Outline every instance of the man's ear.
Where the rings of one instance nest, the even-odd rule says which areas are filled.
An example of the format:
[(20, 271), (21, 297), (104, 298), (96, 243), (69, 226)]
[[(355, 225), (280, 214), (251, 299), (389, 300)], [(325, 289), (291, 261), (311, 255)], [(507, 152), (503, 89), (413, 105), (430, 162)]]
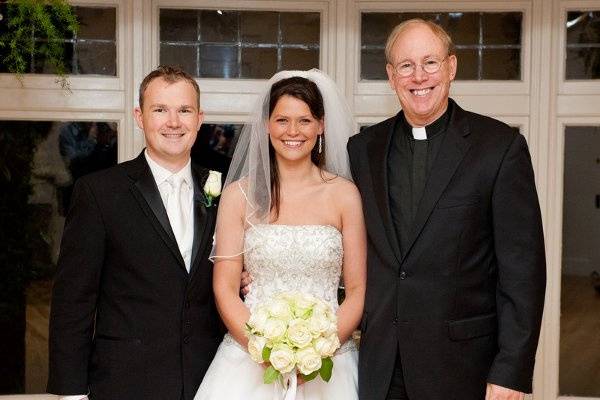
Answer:
[(453, 55), (448, 56), (448, 63), (449, 67), (450, 79), (451, 81), (455, 79), (457, 70), (457, 56), (453, 54)]
[(199, 131), (202, 124), (204, 120), (204, 112), (201, 110), (199, 110), (198, 113), (198, 119), (196, 131)]
[(144, 129), (143, 124), (142, 111), (140, 107), (135, 107), (134, 110), (134, 117), (136, 121), (138, 127), (143, 131)]
[(395, 79), (394, 68), (391, 63), (386, 63), (386, 70), (388, 78), (388, 82), (393, 91), (395, 91)]

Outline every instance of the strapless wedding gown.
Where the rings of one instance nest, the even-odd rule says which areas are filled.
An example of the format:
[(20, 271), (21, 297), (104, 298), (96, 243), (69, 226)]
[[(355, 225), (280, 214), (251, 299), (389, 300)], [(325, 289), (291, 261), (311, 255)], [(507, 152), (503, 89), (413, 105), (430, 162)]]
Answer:
[[(245, 236), (245, 246), (247, 250), (244, 256), (245, 267), (254, 279), (244, 303), (250, 308), (282, 291), (299, 291), (311, 294), (327, 302), (337, 311), (337, 292), (342, 266), (343, 251), (341, 234), (335, 227), (327, 225), (272, 225), (257, 225), (248, 229)], [(283, 400), (286, 396), (286, 391), (278, 381), (272, 384), (263, 383), (264, 367), (252, 361), (246, 350), (227, 334), (220, 346), (194, 399), (196, 400)], [(297, 387), (295, 400), (358, 400), (357, 375), (358, 351), (353, 342), (349, 341), (342, 345), (333, 358), (334, 364), (332, 378), (326, 383), (318, 377)]]

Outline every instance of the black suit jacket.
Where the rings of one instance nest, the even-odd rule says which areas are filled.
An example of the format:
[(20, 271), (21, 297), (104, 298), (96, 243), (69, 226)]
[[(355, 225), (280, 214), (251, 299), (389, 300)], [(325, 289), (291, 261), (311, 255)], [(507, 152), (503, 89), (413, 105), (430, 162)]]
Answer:
[(157, 186), (142, 152), (136, 159), (79, 179), (75, 186), (71, 207), (66, 221), (53, 291), (50, 321), (50, 362), (48, 392), (60, 394), (84, 394), (90, 392), (90, 399), (112, 400), (149, 399), (192, 399), (215, 353), (221, 338), (220, 324), (212, 293), (212, 265), (208, 260), (216, 215), (216, 207), (205, 208), (202, 187), (209, 171), (193, 166), (195, 227), (191, 270), (188, 274), (173, 234)]
[(455, 104), (444, 141), (435, 161), (417, 212), (406, 253), (402, 255), (390, 215), (387, 176), (387, 157), (390, 140), (398, 115), (374, 126), (351, 138), (348, 147), (354, 179), (362, 195), (368, 234), (368, 273), (359, 362), (359, 398), (366, 400), (384, 400), (390, 383), (397, 349), (400, 353), (407, 392), (410, 398), (419, 400), (436, 399), (483, 400), (486, 381), (525, 392), (531, 391), (532, 374), (541, 320), (545, 287), (545, 261), (542, 225), (531, 162), (525, 138), (499, 121), (463, 110)]

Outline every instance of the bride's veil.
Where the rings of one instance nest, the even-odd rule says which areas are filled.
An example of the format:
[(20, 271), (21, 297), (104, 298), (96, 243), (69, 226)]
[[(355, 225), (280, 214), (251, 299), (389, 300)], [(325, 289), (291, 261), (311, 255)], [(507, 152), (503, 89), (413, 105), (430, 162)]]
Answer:
[(323, 136), (325, 161), (325, 170), (335, 175), (341, 176), (347, 179), (351, 179), (349, 163), (346, 147), (347, 141), (354, 131), (352, 115), (347, 103), (339, 91), (334, 81), (323, 72), (317, 69), (312, 69), (308, 71), (282, 71), (275, 74), (266, 84), (252, 109), (249, 120), (243, 127), (236, 147), (225, 183), (225, 187), (235, 182), (239, 184), (246, 197), (246, 206), (245, 219), (247, 224), (251, 225), (269, 222), (271, 202), (270, 166), (269, 159), (269, 139), (267, 126), (269, 107), (270, 90), (273, 84), (283, 79), (299, 76), (313, 81), (317, 86), (322, 96), (324, 105), (324, 132)]

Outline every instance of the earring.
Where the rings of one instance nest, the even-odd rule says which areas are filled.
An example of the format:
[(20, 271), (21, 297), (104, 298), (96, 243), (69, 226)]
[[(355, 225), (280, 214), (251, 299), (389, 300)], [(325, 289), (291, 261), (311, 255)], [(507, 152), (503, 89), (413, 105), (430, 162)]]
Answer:
[(319, 135), (318, 152), (320, 155), (322, 152), (322, 135)]

